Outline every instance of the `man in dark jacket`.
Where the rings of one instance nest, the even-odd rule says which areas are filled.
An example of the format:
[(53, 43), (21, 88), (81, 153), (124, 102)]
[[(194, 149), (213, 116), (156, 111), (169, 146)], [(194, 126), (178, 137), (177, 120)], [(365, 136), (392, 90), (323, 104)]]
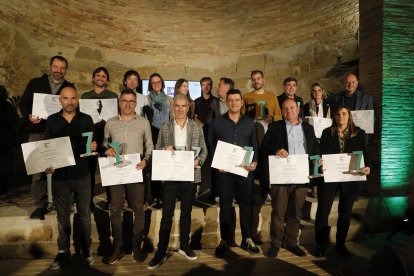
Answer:
[[(24, 92), (20, 102), (20, 110), (23, 118), (27, 119), (26, 128), (26, 132), (30, 133), (29, 142), (43, 140), (45, 131), (46, 121), (40, 118), (32, 116), (32, 109), (34, 93), (52, 94), (59, 95), (62, 89), (69, 86), (73, 87), (74, 85), (64, 79), (68, 65), (67, 60), (61, 56), (53, 56), (50, 61), (49, 74), (44, 74), (40, 77), (34, 78), (30, 80)], [(44, 219), (44, 215), (47, 211), (48, 204), (47, 195), (47, 185), (44, 176), (42, 181), (40, 179), (42, 175), (41, 173), (33, 175), (31, 191), (35, 201), (37, 209), (30, 216), (31, 219)]]
[(300, 97), (296, 95), (297, 87), (297, 79), (296, 79), (292, 77), (288, 77), (284, 79), (283, 84), (284, 88), (284, 92), (278, 96), (277, 97), (280, 107), (280, 109), (282, 109), (282, 105), (285, 100), (289, 98), (294, 99), (300, 109), (299, 116), (301, 118), (303, 117), (303, 113), (302, 111), (304, 104), (303, 99)]
[[(284, 101), (282, 107), (282, 112), (284, 119), (270, 124), (262, 143), (264, 181), (270, 184), (269, 178), (268, 155), (277, 155), (286, 159), (289, 155), (302, 154), (308, 154), (313, 155), (319, 153), (318, 143), (314, 133), (313, 127), (299, 118), (300, 110), (296, 101), (289, 98)], [(301, 216), (301, 210), (306, 198), (308, 186), (304, 183), (294, 183), (296, 184), (276, 185), (272, 185), (270, 193), (272, 200), (271, 229), (270, 227), (271, 245), (268, 251), (268, 257), (276, 257), (283, 242), (286, 249), (298, 256), (305, 256), (306, 254), (297, 244), (297, 240), (299, 232)]]

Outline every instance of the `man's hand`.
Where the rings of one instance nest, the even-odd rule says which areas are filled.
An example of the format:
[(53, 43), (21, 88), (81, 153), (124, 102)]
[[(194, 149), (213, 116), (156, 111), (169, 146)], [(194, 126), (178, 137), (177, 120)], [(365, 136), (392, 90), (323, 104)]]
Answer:
[(95, 152), (97, 148), (97, 144), (96, 141), (93, 141), (92, 143), (91, 141), (90, 150), (91, 148), (91, 152)]
[(136, 165), (136, 169), (140, 170), (144, 169), (147, 165), (147, 160), (143, 159), (145, 160), (143, 160)]
[(257, 166), (257, 162), (252, 162), (251, 164), (247, 166), (242, 166), (248, 171), (255, 171)]
[(174, 153), (174, 149), (173, 146), (169, 145), (167, 147), (166, 145), (163, 149), (163, 150), (172, 151), (170, 152)]
[(105, 156), (106, 155), (110, 157), (115, 157), (116, 155), (116, 149), (114, 148), (110, 148), (105, 152)]
[(46, 169), (45, 172), (47, 174), (53, 174), (55, 171), (55, 169), (51, 167), (50, 167)]
[(276, 155), (277, 155), (283, 158), (287, 158), (289, 154), (288, 153), (285, 149), (281, 149), (277, 151), (276, 150)]
[(41, 118), (37, 117), (33, 117), (32, 114), (29, 114), (29, 121), (34, 124), (37, 124), (41, 122), (42, 120)]

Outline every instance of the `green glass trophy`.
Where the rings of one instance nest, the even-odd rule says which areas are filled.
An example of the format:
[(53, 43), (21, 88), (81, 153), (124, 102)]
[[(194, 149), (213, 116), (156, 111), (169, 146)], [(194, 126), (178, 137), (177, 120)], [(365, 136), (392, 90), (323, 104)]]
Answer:
[[(350, 172), (352, 174), (362, 174), (361, 162), (363, 154), (363, 151), (353, 151), (352, 154), (354, 157), (356, 154), (355, 169), (351, 169)], [(352, 164), (354, 162), (351, 162), (351, 163)], [(350, 159), (352, 160), (352, 158)]]
[(315, 156), (310, 156), (309, 159), (315, 161), (313, 169), (313, 175), (310, 175), (309, 178), (311, 179), (323, 177), (324, 175), (319, 173), (319, 164), (320, 156), (318, 155), (313, 155)]
[(86, 153), (80, 155), (80, 157), (85, 157), (90, 156), (97, 155), (97, 152), (91, 152), (91, 145), (93, 133), (91, 132), (84, 132), (86, 133), (82, 133), (82, 137), (87, 137), (86, 148)]

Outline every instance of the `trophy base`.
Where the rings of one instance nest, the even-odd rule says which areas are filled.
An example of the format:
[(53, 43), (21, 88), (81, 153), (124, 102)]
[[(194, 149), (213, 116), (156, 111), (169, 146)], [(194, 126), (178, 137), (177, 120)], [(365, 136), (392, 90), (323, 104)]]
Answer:
[(89, 153), (85, 153), (80, 155), (80, 157), (84, 157), (93, 156), (99, 154), (96, 152), (93, 152)]
[(344, 174), (359, 175), (363, 175), (362, 170), (352, 170), (348, 171), (342, 173)]
[(312, 179), (324, 177), (324, 174), (319, 174), (317, 175), (311, 175), (310, 174), (309, 179)]
[(112, 164), (115, 165), (113, 166), (120, 168), (125, 167), (131, 164), (131, 161), (125, 160), (121, 160), (120, 162)]

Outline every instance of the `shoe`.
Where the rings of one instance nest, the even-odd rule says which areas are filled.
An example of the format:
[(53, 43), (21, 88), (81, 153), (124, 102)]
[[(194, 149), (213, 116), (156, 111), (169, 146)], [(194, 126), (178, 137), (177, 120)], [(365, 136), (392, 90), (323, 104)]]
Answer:
[(34, 210), (30, 216), (30, 219), (34, 219), (45, 220), (44, 214), (46, 213), (46, 210), (42, 208), (38, 208)]
[(178, 253), (182, 255), (188, 259), (189, 260), (196, 260), (198, 258), (194, 251), (191, 249), (189, 245), (184, 245), (186, 246), (180, 246)]
[(258, 246), (253, 242), (251, 238), (249, 238), (245, 240), (242, 240), (240, 247), (242, 249), (246, 251), (251, 254), (256, 254), (260, 253), (260, 250)]
[(219, 245), (218, 246), (215, 250), (215, 256), (218, 257), (222, 257), (229, 251), (229, 247), (226, 241), (222, 240), (221, 240)]
[(160, 265), (166, 261), (166, 253), (164, 252), (160, 252), (158, 250), (154, 257), (149, 263), (147, 267), (147, 268), (151, 270), (154, 269), (158, 268)]
[(350, 252), (344, 244), (336, 244), (335, 246), (335, 250), (338, 252), (341, 257), (345, 258), (349, 258), (351, 257), (351, 253)]
[(134, 262), (142, 262), (146, 259), (147, 255), (142, 252), (141, 242), (138, 242), (137, 244), (133, 246), (132, 251), (133, 258)]
[(325, 252), (326, 250), (325, 246), (320, 245), (316, 245), (314, 249), (314, 254), (312, 254), (316, 257), (320, 258), (325, 256)]
[(263, 243), (259, 237), (260, 236), (254, 235), (256, 236), (252, 236), (251, 238), (253, 242), (257, 245), (263, 245)]
[(63, 267), (69, 263), (70, 259), (70, 253), (66, 252), (61, 252), (57, 254), (53, 262), (50, 264), (49, 269), (50, 270), (52, 271), (59, 270)]
[(110, 265), (114, 264), (124, 256), (125, 254), (122, 248), (118, 247), (116, 248), (115, 248), (112, 254), (107, 258), (105, 263)]
[(277, 257), (279, 250), (279, 248), (275, 247), (276, 246), (271, 245), (268, 250), (267, 255), (268, 256), (266, 257), (273, 258)]
[(91, 251), (90, 249), (86, 251), (87, 252), (83, 254), (83, 259), (86, 265), (89, 266), (93, 264), (94, 263), (94, 259)]
[(305, 251), (300, 248), (299, 246), (295, 245), (293, 246), (286, 246), (285, 249), (297, 256), (302, 257), (303, 257), (307, 255)]

